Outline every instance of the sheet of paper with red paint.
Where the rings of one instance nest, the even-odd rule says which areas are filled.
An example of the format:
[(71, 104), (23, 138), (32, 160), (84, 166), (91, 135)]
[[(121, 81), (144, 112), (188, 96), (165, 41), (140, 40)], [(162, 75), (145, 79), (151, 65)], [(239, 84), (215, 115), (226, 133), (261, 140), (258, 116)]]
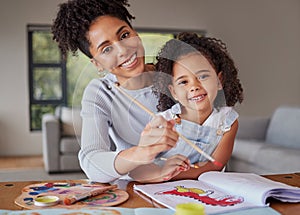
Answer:
[(188, 202), (196, 202), (204, 205), (207, 214), (213, 214), (258, 207), (267, 207), (266, 200), (268, 196), (283, 196), (283, 201), (294, 202), (300, 202), (300, 189), (295, 187), (289, 186), (281, 183), (275, 182), (258, 175), (245, 173), (240, 173), (208, 172), (203, 174), (196, 180), (184, 180), (178, 181), (144, 185), (135, 185), (134, 189), (143, 193), (163, 205), (174, 210), (177, 204)]

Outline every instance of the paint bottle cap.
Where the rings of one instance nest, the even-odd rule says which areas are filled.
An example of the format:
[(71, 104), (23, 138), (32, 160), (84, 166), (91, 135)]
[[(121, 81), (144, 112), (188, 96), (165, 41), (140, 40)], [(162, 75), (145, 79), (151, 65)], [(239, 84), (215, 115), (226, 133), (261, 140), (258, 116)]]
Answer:
[(176, 211), (174, 215), (205, 215), (205, 209), (203, 205), (196, 203), (184, 203), (182, 204), (177, 204), (176, 207)]
[(40, 196), (34, 199), (34, 205), (44, 207), (48, 206), (52, 206), (58, 204), (60, 199), (58, 198), (60, 197), (54, 196)]

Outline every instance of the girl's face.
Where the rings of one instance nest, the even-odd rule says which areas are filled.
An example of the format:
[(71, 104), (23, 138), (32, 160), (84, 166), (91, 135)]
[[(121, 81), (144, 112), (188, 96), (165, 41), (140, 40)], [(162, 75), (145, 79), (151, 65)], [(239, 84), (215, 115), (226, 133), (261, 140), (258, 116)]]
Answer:
[(219, 80), (221, 77), (221, 71), (219, 74), (220, 77), (217, 75), (215, 70), (204, 56), (199, 53), (192, 53), (182, 57), (174, 63), (173, 72), (172, 85), (169, 85), (169, 89), (172, 95), (175, 99), (181, 103), (187, 113), (191, 113), (207, 111), (206, 113), (210, 113), (212, 111), (213, 103), (217, 95), (218, 90), (223, 89)]
[(118, 77), (118, 81), (121, 83), (132, 77), (138, 76), (140, 74), (144, 71), (144, 49), (140, 39), (135, 31), (125, 22), (117, 18), (110, 16), (101, 16), (94, 21), (91, 25), (87, 33), (87, 37), (91, 43), (90, 47), (90, 51), (93, 56), (92, 62), (94, 63), (99, 70), (107, 70), (114, 74)]

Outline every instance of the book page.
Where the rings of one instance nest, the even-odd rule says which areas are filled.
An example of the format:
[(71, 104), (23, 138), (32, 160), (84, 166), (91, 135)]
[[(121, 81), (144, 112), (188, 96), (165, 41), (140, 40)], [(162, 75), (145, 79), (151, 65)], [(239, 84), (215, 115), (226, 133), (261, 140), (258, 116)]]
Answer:
[(202, 181), (192, 180), (182, 180), (180, 181), (168, 182), (156, 184), (134, 185), (134, 189), (143, 193), (150, 197), (159, 203), (173, 210), (175, 210), (177, 204), (191, 202), (203, 204), (205, 206), (205, 210), (207, 214), (221, 213), (249, 208), (257, 207), (258, 206), (250, 202), (246, 202), (243, 196), (231, 195), (209, 184)]
[[(272, 195), (271, 191), (275, 191), (278, 189), (282, 196), (286, 192), (287, 195), (289, 190), (298, 193), (298, 197), (296, 196), (299, 203), (300, 197), (300, 189), (296, 187), (291, 186), (265, 178), (256, 174), (250, 173), (223, 172), (207, 172), (200, 175), (198, 179), (200, 181), (207, 182), (211, 184), (222, 189), (231, 194), (239, 195), (244, 197), (245, 201), (250, 202), (256, 205), (262, 205), (266, 204), (266, 198)], [(279, 192), (275, 192), (278, 194)]]

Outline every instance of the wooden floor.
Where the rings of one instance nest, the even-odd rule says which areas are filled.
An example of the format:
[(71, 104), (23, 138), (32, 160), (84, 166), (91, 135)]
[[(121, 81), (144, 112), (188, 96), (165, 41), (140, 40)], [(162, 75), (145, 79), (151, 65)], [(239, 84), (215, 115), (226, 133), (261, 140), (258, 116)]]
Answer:
[(42, 156), (23, 156), (21, 157), (0, 157), (0, 169), (26, 169), (31, 168), (29, 169), (38, 168), (42, 168), (44, 167), (43, 160)]

